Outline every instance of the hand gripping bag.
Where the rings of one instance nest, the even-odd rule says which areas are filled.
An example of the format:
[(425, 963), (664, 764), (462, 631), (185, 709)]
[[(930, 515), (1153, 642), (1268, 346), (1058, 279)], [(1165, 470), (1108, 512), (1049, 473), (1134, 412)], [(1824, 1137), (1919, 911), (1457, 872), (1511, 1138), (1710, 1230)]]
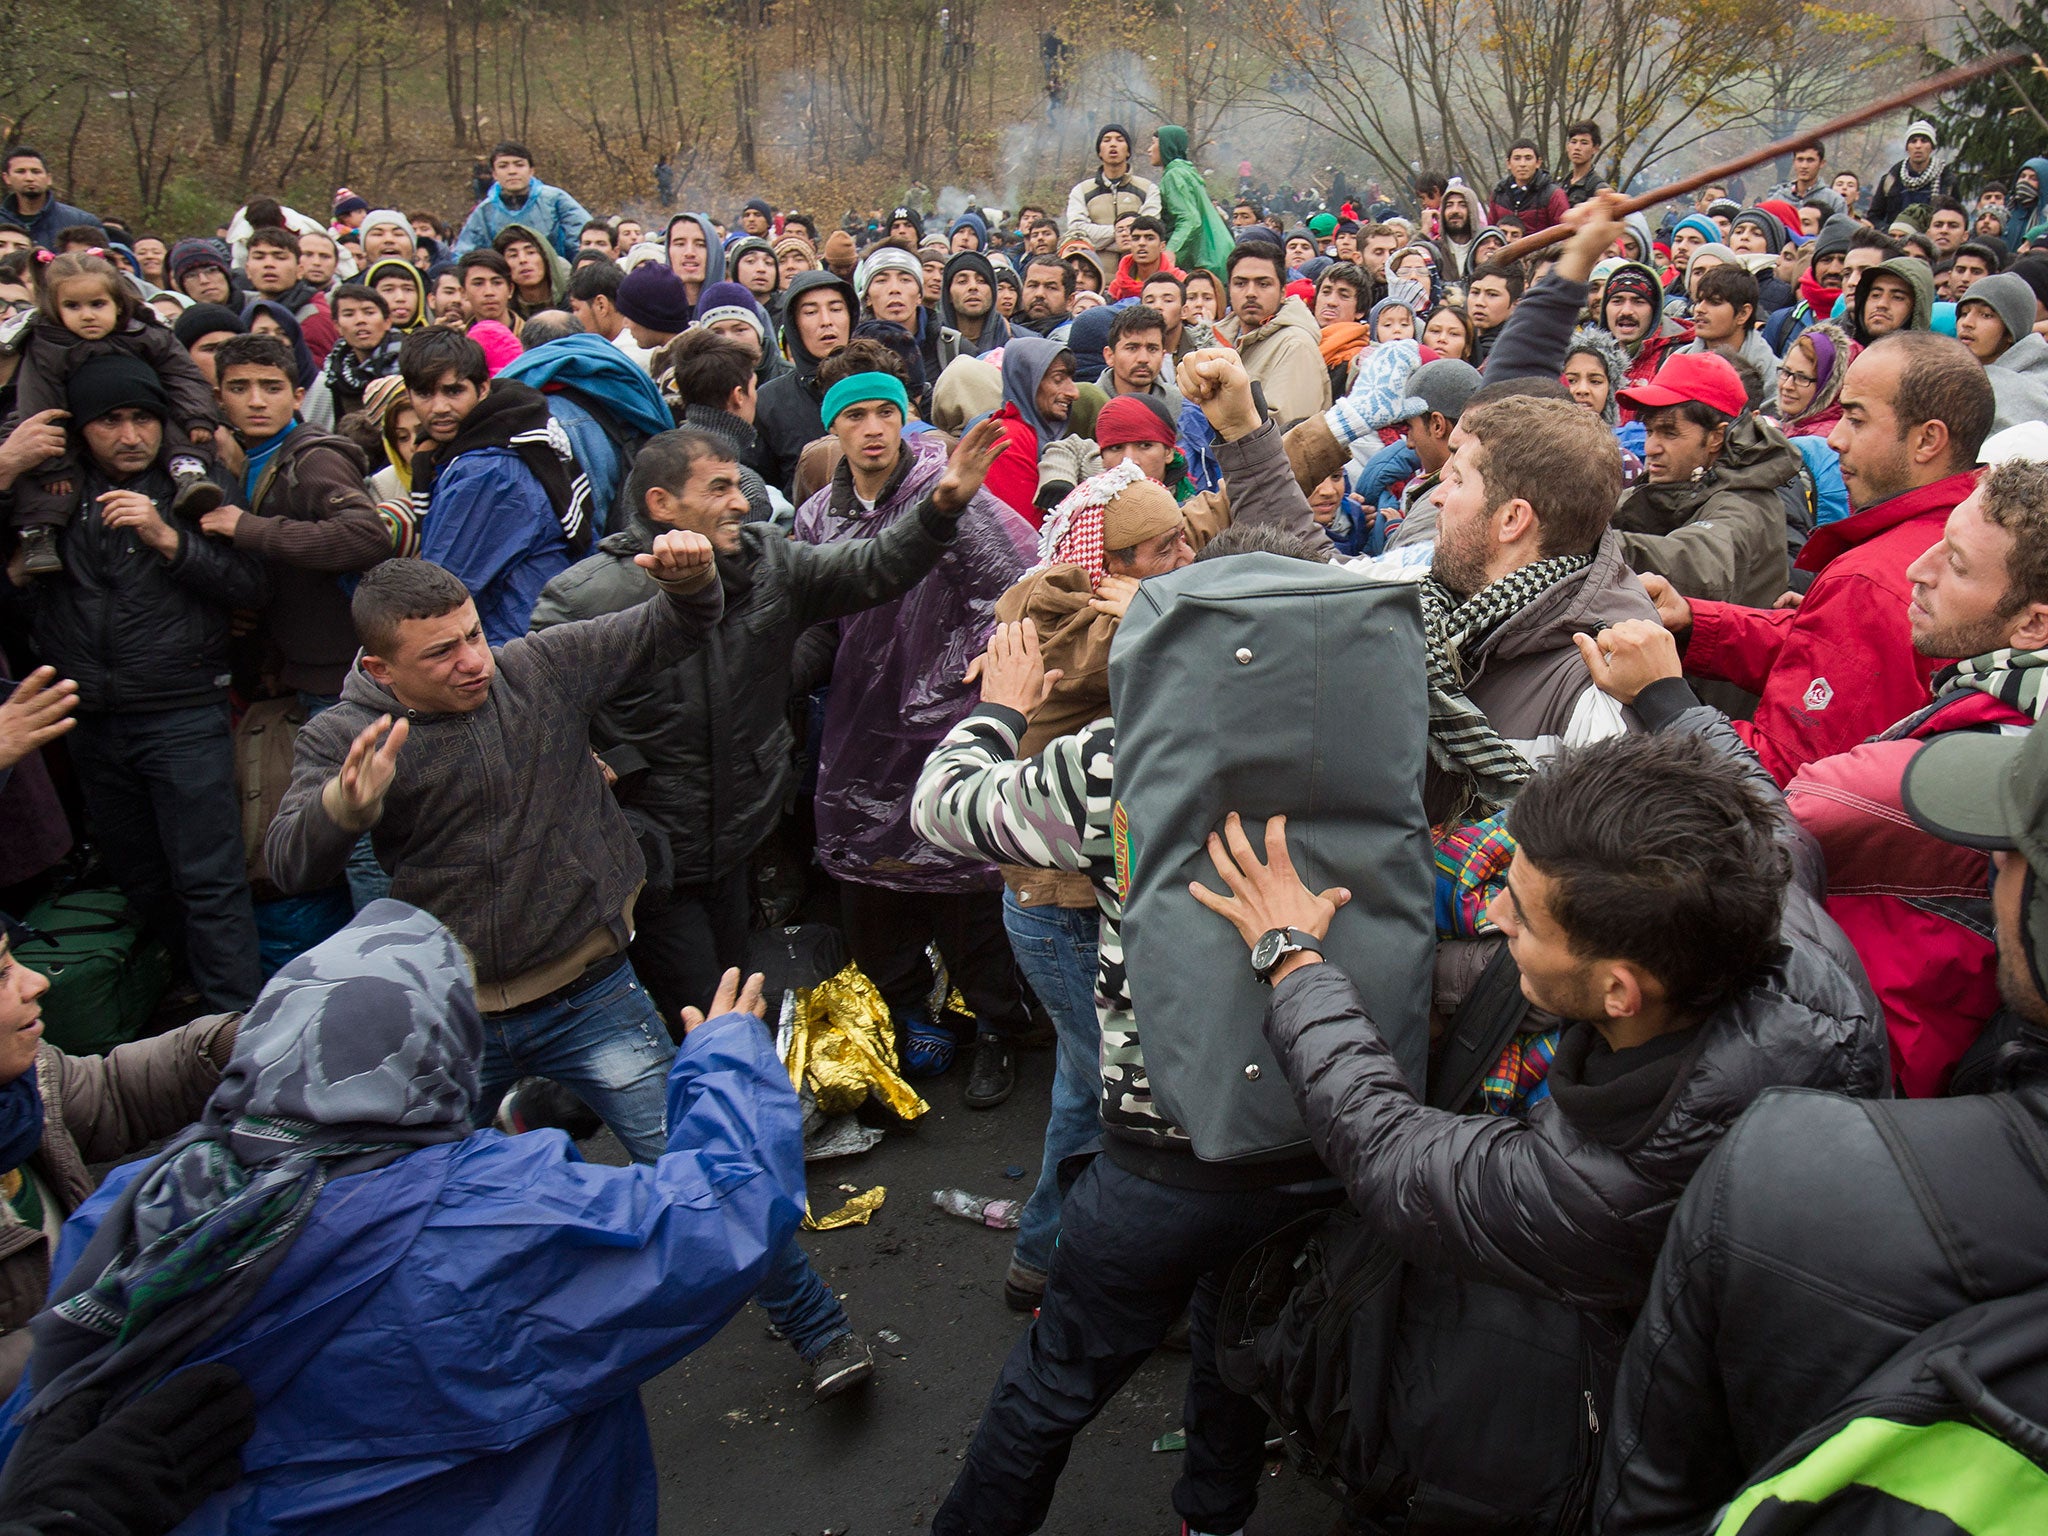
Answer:
[(1370, 582), (1338, 568), (1265, 554), (1250, 554), (1195, 564), (1143, 583), (1116, 635), (1110, 661), (1111, 705), (1117, 723), (1115, 851), (1124, 900), (1124, 954), (1152, 1092), (1164, 1113), (1189, 1132), (1197, 1157), (1224, 1162), (1306, 1150), (1308, 1134), (1262, 1030), (1269, 990), (1251, 972), (1246, 944), (1222, 918), (1197, 905), (1186, 889), (1192, 879), (1221, 889), (1203, 843), (1234, 809), (1262, 858), (1266, 819), (1286, 814), (1291, 858), (1311, 890), (1342, 884), (1354, 893), (1328, 933), (1325, 955), (1350, 976), (1412, 1085), (1423, 1091), (1434, 936), (1431, 845), (1422, 803), (1427, 719), (1423, 627), (1413, 584)]

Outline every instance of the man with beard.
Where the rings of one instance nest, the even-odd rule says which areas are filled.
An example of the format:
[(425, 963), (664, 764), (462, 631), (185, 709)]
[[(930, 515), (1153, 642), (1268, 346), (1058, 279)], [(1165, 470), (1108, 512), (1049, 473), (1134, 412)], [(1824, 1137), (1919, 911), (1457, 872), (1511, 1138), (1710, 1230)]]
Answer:
[(1494, 187), (1489, 208), (1489, 222), (1500, 223), (1512, 218), (1520, 221), (1526, 233), (1537, 233), (1560, 221), (1571, 206), (1564, 189), (1556, 185), (1542, 165), (1541, 152), (1533, 141), (1521, 138), (1511, 146), (1508, 157), (1508, 174)]
[(987, 257), (977, 251), (962, 251), (949, 258), (943, 272), (940, 311), (941, 323), (959, 335), (958, 352), (976, 357), (1004, 346), (1010, 338), (1010, 326), (996, 310), (995, 270)]
[(1033, 256), (1026, 261), (1022, 274), (1021, 297), (1017, 313), (1012, 318), (1012, 326), (1053, 340), (1069, 320), (1069, 310), (1076, 283), (1072, 269), (1056, 257)]
[(1459, 281), (1466, 275), (1468, 260), (1481, 226), (1477, 215), (1478, 201), (1475, 193), (1460, 178), (1452, 177), (1443, 193), (1440, 213), (1441, 237), (1437, 243), (1443, 254), (1443, 276), (1446, 281)]
[(1640, 262), (1625, 262), (1610, 275), (1602, 294), (1598, 324), (1612, 335), (1630, 358), (1628, 382), (1645, 384), (1654, 377), (1665, 356), (1695, 339), (1690, 323), (1665, 316), (1662, 309), (1664, 294), (1662, 284), (1654, 269)]

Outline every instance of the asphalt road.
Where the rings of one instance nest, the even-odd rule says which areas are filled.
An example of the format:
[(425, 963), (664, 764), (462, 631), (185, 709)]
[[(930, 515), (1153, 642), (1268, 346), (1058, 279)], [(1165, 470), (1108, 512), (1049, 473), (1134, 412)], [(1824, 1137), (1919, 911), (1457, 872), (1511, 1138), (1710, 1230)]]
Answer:
[[(1023, 1053), (1018, 1092), (999, 1110), (975, 1113), (962, 1107), (963, 1068), (925, 1089), (933, 1109), (909, 1133), (893, 1133), (866, 1155), (809, 1165), (812, 1209), (824, 1213), (848, 1198), (839, 1185), (887, 1186), (887, 1197), (871, 1224), (800, 1236), (821, 1273), (844, 1298), (852, 1324), (878, 1352), (878, 1372), (869, 1387), (819, 1406), (811, 1402), (795, 1352), (768, 1335), (765, 1316), (750, 1306), (705, 1348), (642, 1389), (661, 1483), (662, 1536), (875, 1536), (923, 1530), (949, 1487), (996, 1375), (1026, 1319), (1005, 1309), (1000, 1293), (1011, 1237), (943, 1214), (930, 1205), (933, 1190), (956, 1185), (981, 1194), (1024, 1197), (1035, 1181), (1054, 1058), (1048, 1049)], [(1062, 1536), (1179, 1536), (1169, 1496), (1181, 1457), (1149, 1449), (1156, 1437), (1179, 1428), (1187, 1356), (1165, 1353), (1148, 1362), (1077, 1443), (1044, 1530)], [(1318, 1490), (1273, 1464), (1247, 1536), (1325, 1536), (1334, 1510)], [(1008, 1165), (1025, 1168), (1020, 1180), (1002, 1176)]]

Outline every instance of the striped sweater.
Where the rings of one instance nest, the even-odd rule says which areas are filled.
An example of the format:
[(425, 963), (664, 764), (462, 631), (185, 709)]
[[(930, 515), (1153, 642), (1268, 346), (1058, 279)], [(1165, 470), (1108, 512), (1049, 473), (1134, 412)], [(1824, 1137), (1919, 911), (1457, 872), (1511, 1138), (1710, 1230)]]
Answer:
[(1160, 1113), (1152, 1098), (1128, 987), (1121, 940), (1122, 896), (1115, 874), (1113, 835), (1115, 722), (1107, 717), (1051, 742), (1035, 757), (1019, 760), (1016, 752), (1029, 724), (1023, 714), (1004, 706), (983, 704), (961, 721), (932, 752), (920, 775), (912, 803), (912, 825), (920, 836), (944, 849), (1001, 863), (1086, 874), (1094, 888), (1100, 917), (1096, 1005), (1102, 1033), (1100, 1118), (1106, 1130), (1124, 1139), (1191, 1152), (1187, 1133)]

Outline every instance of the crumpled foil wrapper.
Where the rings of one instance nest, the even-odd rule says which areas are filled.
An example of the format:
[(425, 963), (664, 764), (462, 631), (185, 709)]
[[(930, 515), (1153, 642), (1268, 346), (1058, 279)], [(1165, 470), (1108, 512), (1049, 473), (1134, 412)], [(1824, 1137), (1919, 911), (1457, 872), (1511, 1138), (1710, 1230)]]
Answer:
[(821, 1217), (813, 1217), (807, 1209), (802, 1223), (803, 1229), (819, 1231), (859, 1224), (867, 1224), (885, 1199), (886, 1191), (884, 1186), (875, 1186), (864, 1193), (851, 1198), (838, 1208)]
[(874, 984), (852, 963), (813, 988), (796, 991), (788, 1015), (783, 1056), (793, 1084), (800, 1090), (809, 1082), (819, 1114), (829, 1117), (853, 1113), (872, 1093), (900, 1118), (908, 1121), (924, 1114), (930, 1107), (901, 1075), (889, 1009)]

